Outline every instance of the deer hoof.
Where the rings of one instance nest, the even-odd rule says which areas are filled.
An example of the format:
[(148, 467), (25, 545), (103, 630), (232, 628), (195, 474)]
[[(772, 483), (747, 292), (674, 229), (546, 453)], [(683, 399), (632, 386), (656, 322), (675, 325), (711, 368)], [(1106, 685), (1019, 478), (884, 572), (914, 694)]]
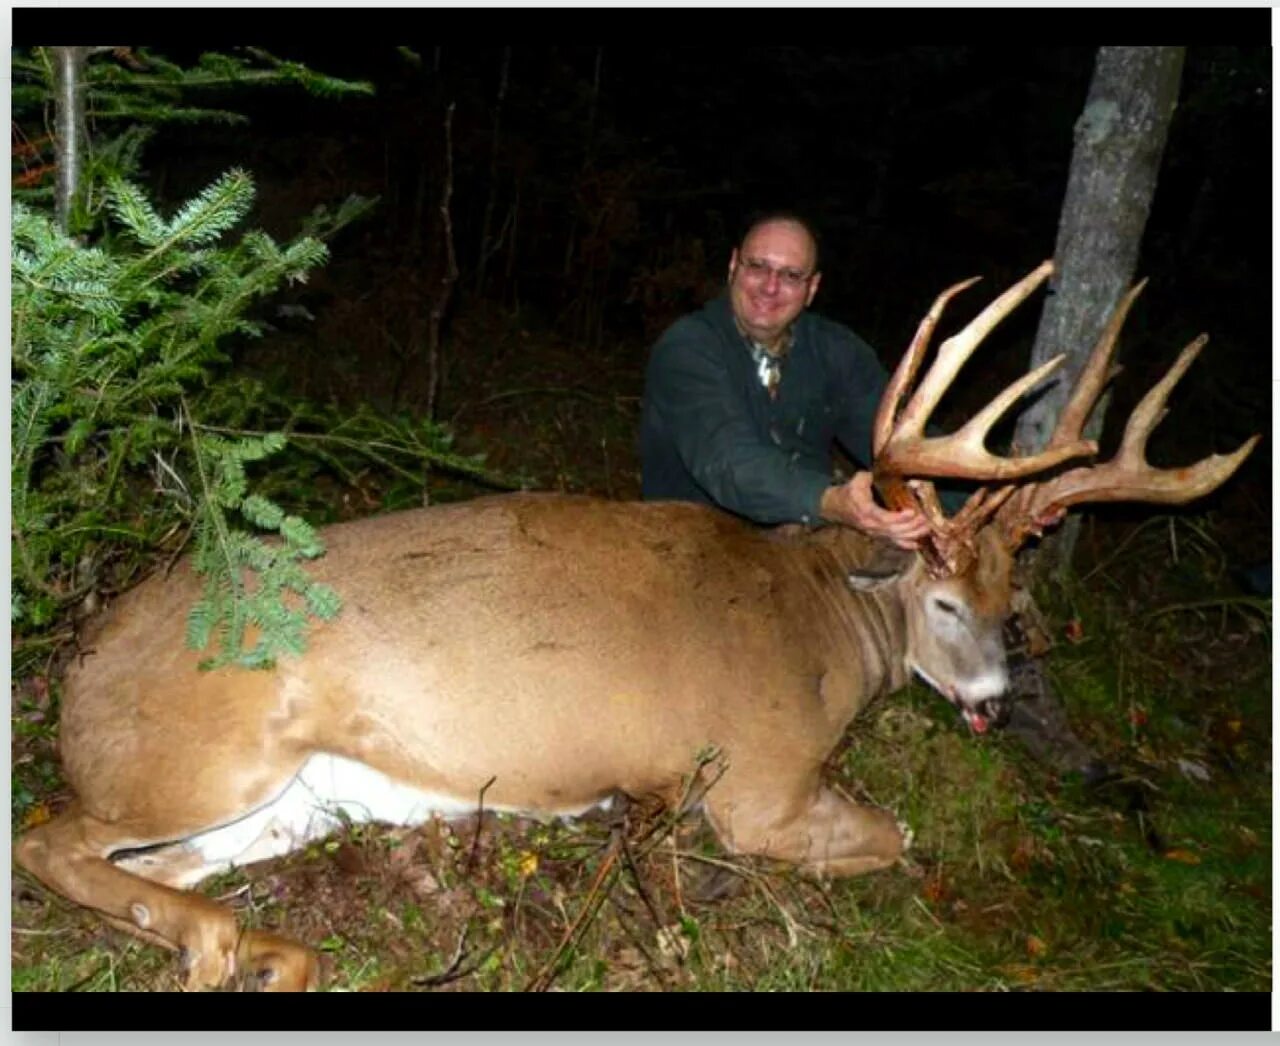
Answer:
[(897, 820), (896, 823), (901, 836), (902, 842), (901, 847), (903, 856), (909, 851), (914, 841), (914, 832), (905, 821)]
[(233, 972), (234, 956), (230, 949), (225, 951), (211, 950), (197, 950), (183, 946), (179, 951), (179, 963), (184, 975), (184, 991), (196, 991), (217, 988), (229, 980)]

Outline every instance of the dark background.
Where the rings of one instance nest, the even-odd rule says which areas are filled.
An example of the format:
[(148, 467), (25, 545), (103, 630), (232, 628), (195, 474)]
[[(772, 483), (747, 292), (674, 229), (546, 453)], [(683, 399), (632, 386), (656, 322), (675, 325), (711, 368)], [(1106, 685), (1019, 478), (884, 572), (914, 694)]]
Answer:
[[(333, 75), (373, 82), (374, 98), (322, 100), (290, 88), (240, 90), (211, 100), (249, 115), (248, 127), (166, 127), (145, 154), (146, 179), (164, 207), (177, 205), (232, 165), (250, 169), (260, 185), (254, 223), (287, 238), (312, 208), (357, 193), (380, 198), (378, 209), (334, 238), (332, 263), (285, 299), (316, 319), (279, 314), (277, 336), (243, 350), (241, 363), (277, 376), (294, 394), (413, 413), (425, 406), (427, 344), (446, 269), (440, 205), (451, 163), (449, 214), (459, 270), (439, 326), (444, 371), (438, 416), (456, 422), (463, 447), (488, 450), (498, 467), (521, 455), (502, 441), (567, 441), (540, 482), (630, 497), (635, 488), (632, 440), (647, 346), (668, 323), (716, 292), (743, 219), (758, 207), (791, 206), (811, 216), (822, 232), (824, 282), (815, 307), (859, 331), (891, 367), (934, 294), (971, 274), (986, 278), (952, 308), (959, 321), (1053, 251), (1074, 137), (1100, 39), (1191, 43), (1137, 275), (1152, 281), (1128, 322), (1119, 355), (1124, 365), (1103, 450), (1129, 408), (1195, 334), (1208, 330), (1211, 344), (1171, 401), (1172, 417), (1152, 439), (1151, 460), (1162, 465), (1232, 448), (1254, 431), (1270, 432), (1271, 146), (1270, 11), (663, 11), (319, 11), (160, 12), (89, 25), (103, 39), (145, 41), (178, 62), (249, 41)], [(1040, 310), (1036, 298), (989, 340), (942, 411), (953, 424), (1024, 368)], [(1242, 472), (1210, 505), (1238, 522), (1238, 541), (1269, 550), (1271, 455), (1266, 439)], [(49, 42), (45, 12), (14, 11), (17, 38)], [(595, 447), (603, 427), (616, 448), (607, 465), (572, 461), (575, 446)], [(538, 393), (582, 403), (582, 410), (539, 418), (530, 406)], [(507, 94), (497, 104), (505, 48), (509, 48)], [(445, 111), (452, 104), (451, 157), (445, 153)], [(590, 401), (609, 403), (603, 416), (586, 411)]]

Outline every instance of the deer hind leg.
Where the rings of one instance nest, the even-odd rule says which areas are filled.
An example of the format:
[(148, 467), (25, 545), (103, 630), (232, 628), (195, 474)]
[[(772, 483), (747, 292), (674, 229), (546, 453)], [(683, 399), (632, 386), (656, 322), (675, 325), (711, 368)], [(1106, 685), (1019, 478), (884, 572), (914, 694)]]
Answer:
[(894, 817), (884, 810), (852, 802), (820, 783), (816, 774), (797, 788), (780, 788), (775, 780), (764, 786), (724, 780), (708, 796), (704, 807), (714, 830), (730, 851), (776, 858), (798, 864), (807, 872), (827, 876), (852, 876), (891, 866), (905, 850), (906, 840)]
[(49, 887), (81, 905), (95, 909), (114, 925), (148, 941), (179, 951), (184, 959), (187, 989), (220, 986), (238, 972), (250, 974), (265, 991), (305, 990), (316, 985), (318, 968), (311, 951), (278, 935), (253, 930), (241, 931), (232, 912), (202, 896), (160, 884), (118, 868), (106, 856), (137, 841), (122, 837), (121, 829), (93, 818), (74, 806), (63, 815), (26, 833), (16, 844), (15, 857), (19, 864)]

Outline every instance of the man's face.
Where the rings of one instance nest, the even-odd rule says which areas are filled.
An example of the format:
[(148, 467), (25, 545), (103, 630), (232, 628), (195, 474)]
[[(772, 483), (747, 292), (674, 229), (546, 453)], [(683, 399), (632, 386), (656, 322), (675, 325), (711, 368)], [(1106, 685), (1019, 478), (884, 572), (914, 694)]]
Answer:
[(786, 329), (811, 302), (818, 289), (820, 274), (814, 271), (815, 244), (803, 227), (790, 221), (775, 221), (758, 226), (732, 255), (729, 267), (729, 286), (732, 309), (742, 328), (755, 340), (769, 346), (774, 345)]

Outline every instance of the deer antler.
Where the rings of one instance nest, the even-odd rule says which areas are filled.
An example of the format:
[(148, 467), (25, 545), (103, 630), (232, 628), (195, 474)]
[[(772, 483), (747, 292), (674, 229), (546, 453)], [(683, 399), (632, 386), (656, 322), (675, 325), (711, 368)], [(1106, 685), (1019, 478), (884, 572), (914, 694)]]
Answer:
[[(1146, 463), (1145, 449), (1150, 434), (1167, 413), (1165, 405), (1171, 391), (1208, 341), (1203, 333), (1186, 346), (1165, 376), (1148, 392), (1131, 415), (1117, 453), (1109, 462), (1074, 468), (1045, 481), (1026, 485), (1005, 501), (995, 519), (1009, 549), (1016, 549), (1029, 537), (1056, 523), (1072, 504), (1127, 500), (1180, 505), (1210, 492), (1228, 480), (1262, 437), (1255, 435), (1230, 454), (1213, 454), (1190, 466), (1160, 470)], [(1119, 332), (1134, 300), (1147, 284), (1144, 279), (1124, 296), (1098, 340), (1047, 445), (1072, 444), (1078, 437), (1100, 394), (1120, 368), (1108, 365)]]
[[(1256, 434), (1230, 455), (1211, 455), (1188, 467), (1158, 470), (1145, 462), (1146, 441), (1164, 415), (1167, 396), (1208, 340), (1204, 334), (1187, 346), (1164, 378), (1147, 394), (1129, 419), (1119, 452), (1107, 463), (1074, 468), (1041, 482), (1011, 483), (1054, 468), (1071, 459), (1096, 454), (1098, 445), (1081, 434), (1102, 390), (1119, 370), (1109, 363), (1120, 329), (1145, 281), (1132, 288), (1119, 303), (1078, 378), (1053, 433), (1042, 452), (1016, 457), (1001, 457), (986, 451), (984, 444), (992, 425), (1022, 396), (1063, 363), (1061, 354), (1007, 387), (957, 432), (945, 437), (926, 437), (924, 427), (948, 386), (985, 336), (1052, 273), (1052, 263), (1047, 261), (1000, 296), (961, 331), (942, 343), (936, 359), (905, 408), (899, 408), (919, 369), (934, 329), (948, 300), (977, 281), (973, 278), (948, 288), (933, 302), (881, 399), (873, 429), (874, 475), (877, 486), (889, 507), (918, 509), (930, 523), (931, 533), (923, 551), (927, 566), (937, 577), (962, 571), (974, 556), (976, 534), (994, 517), (1005, 544), (1014, 551), (1026, 538), (1059, 521), (1069, 506), (1083, 502), (1128, 500), (1180, 504), (1212, 491), (1233, 474), (1261, 438)], [(952, 477), (1003, 483), (997, 490), (980, 487), (954, 516), (946, 518), (932, 483), (927, 477)]]
[(932, 334), (948, 300), (977, 281), (973, 278), (952, 286), (939, 295), (922, 322), (880, 401), (873, 432), (874, 472), (877, 486), (889, 507), (919, 509), (930, 522), (932, 532), (923, 553), (931, 571), (939, 575), (959, 572), (973, 553), (973, 539), (985, 523), (1015, 492), (1011, 485), (993, 493), (980, 487), (954, 517), (946, 519), (931, 481), (920, 477), (953, 477), (989, 481), (1009, 481), (1043, 471), (1072, 458), (1096, 453), (1096, 443), (1076, 437), (1057, 441), (1038, 454), (1019, 458), (1000, 457), (987, 451), (984, 444), (991, 427), (1022, 396), (1063, 363), (1061, 354), (1008, 386), (962, 428), (946, 437), (926, 437), (925, 424), (957, 373), (990, 331), (1049, 277), (1053, 265), (1048, 260), (992, 302), (962, 330), (941, 344), (936, 359), (901, 413), (898, 409), (920, 366)]

